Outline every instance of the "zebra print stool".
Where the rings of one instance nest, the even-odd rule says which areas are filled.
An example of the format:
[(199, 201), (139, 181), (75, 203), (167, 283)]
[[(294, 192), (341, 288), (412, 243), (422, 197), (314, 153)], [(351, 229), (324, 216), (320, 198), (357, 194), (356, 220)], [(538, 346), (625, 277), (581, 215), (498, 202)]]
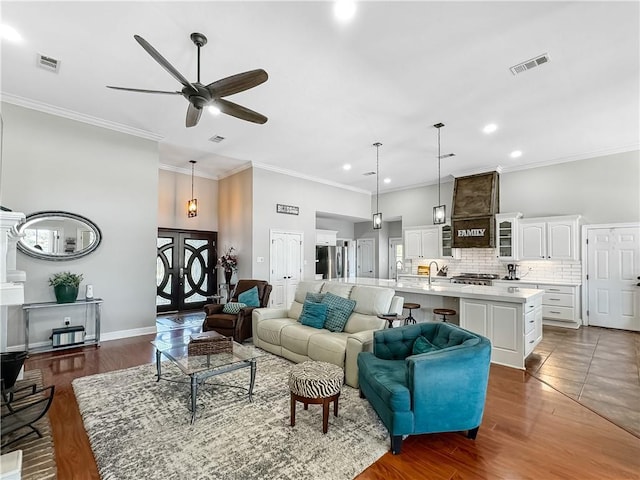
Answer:
[(338, 402), (344, 377), (343, 369), (327, 362), (306, 361), (292, 367), (289, 376), (289, 386), (291, 394), (291, 415), (290, 426), (295, 426), (296, 401), (301, 401), (306, 411), (309, 404), (323, 404), (323, 433), (327, 434), (328, 426), (329, 404), (334, 402), (334, 416), (338, 417)]

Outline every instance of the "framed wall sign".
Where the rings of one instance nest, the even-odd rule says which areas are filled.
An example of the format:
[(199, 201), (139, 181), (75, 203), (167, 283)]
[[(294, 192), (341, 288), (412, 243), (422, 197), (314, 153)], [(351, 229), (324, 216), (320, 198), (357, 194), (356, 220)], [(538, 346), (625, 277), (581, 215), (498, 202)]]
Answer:
[(294, 215), (299, 215), (299, 207), (297, 206), (287, 205), (281, 204), (277, 204), (277, 210), (276, 208), (277, 213), (287, 214)]
[(495, 221), (493, 216), (480, 217), (464, 219), (452, 219), (453, 241), (453, 248), (491, 248), (495, 247)]

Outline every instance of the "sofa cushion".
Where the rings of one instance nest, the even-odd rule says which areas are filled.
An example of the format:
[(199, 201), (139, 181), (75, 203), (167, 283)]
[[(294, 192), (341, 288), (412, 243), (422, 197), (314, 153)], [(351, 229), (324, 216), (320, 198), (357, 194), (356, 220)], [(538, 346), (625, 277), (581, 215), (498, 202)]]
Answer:
[(298, 302), (294, 300), (289, 308), (288, 312), (287, 313), (288, 317), (295, 320), (299, 320), (299, 318), (302, 312), (303, 304)]
[(426, 353), (440, 349), (432, 344), (427, 338), (423, 336), (419, 336), (413, 343), (412, 351), (412, 355)]
[(296, 323), (283, 327), (280, 334), (281, 342), (281, 346), (286, 349), (296, 354), (307, 356), (308, 352), (308, 344), (311, 336), (323, 333), (327, 333), (327, 330), (314, 328)]
[(322, 293), (331, 293), (334, 295), (345, 298), (350, 298), (351, 290), (355, 287), (349, 284), (335, 283), (330, 283), (328, 282), (323, 285), (322, 289)]
[(316, 293), (320, 292), (325, 282), (303, 281), (298, 282), (294, 296), (294, 300), (302, 305), (306, 298), (306, 294), (309, 292)]
[(358, 357), (359, 374), (362, 382), (367, 383), (375, 392), (382, 402), (393, 412), (407, 412), (411, 410), (411, 395), (407, 381), (406, 364), (405, 360), (388, 360), (380, 359), (370, 352), (361, 352)]
[(356, 285), (353, 288), (349, 297), (356, 302), (355, 312), (367, 315), (376, 315), (389, 313), (392, 299), (395, 294), (395, 290), (388, 288)]
[(377, 316), (359, 314), (354, 311), (349, 318), (343, 330), (344, 332), (351, 333), (355, 333), (367, 330), (379, 330), (384, 328), (386, 324), (386, 320), (378, 318)]
[(298, 324), (295, 320), (287, 318), (277, 318), (275, 319), (269, 319), (261, 321), (257, 326), (257, 330), (252, 333), (265, 343), (281, 346), (281, 331), (285, 326)]
[(355, 300), (352, 300), (338, 296), (329, 292), (325, 296), (321, 302), (328, 306), (327, 318), (324, 327), (333, 332), (342, 332), (356, 304)]
[(244, 308), (248, 306), (244, 303), (238, 302), (229, 302), (225, 304), (223, 308), (223, 312), (229, 314), (238, 314), (242, 308)]
[(311, 301), (309, 302), (319, 303), (321, 302), (325, 295), (324, 293), (314, 292), (307, 292), (305, 299), (305, 301)]
[(317, 303), (305, 300), (302, 312), (299, 319), (300, 323), (304, 325), (319, 329), (322, 329), (327, 317), (327, 304)]
[(258, 294), (258, 290), (256, 286), (255, 286), (250, 289), (239, 294), (238, 297), (238, 302), (244, 303), (248, 306), (255, 307), (260, 307), (260, 302)]
[(308, 357), (313, 360), (327, 362), (344, 368), (346, 347), (348, 334), (339, 332), (335, 333), (323, 333), (311, 336), (309, 340), (308, 349)]

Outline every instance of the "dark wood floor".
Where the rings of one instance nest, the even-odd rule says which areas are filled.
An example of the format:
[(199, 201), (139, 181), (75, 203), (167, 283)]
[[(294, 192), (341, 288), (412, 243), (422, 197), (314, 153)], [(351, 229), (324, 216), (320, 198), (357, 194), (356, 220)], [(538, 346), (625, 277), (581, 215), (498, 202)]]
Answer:
[[(403, 454), (395, 456), (388, 453), (358, 476), (358, 480), (434, 479), (640, 479), (640, 440), (634, 436), (527, 373), (492, 364), (484, 419), (476, 440), (472, 441), (461, 434), (453, 433), (412, 436), (403, 442)], [(27, 360), (26, 369), (42, 369), (45, 384), (56, 384), (56, 396), (50, 411), (59, 479), (99, 479), (94, 459), (82, 422), (71, 384), (73, 378), (154, 362), (153, 347), (148, 343), (154, 336), (142, 336), (135, 338), (104, 342), (102, 347), (35, 355)]]

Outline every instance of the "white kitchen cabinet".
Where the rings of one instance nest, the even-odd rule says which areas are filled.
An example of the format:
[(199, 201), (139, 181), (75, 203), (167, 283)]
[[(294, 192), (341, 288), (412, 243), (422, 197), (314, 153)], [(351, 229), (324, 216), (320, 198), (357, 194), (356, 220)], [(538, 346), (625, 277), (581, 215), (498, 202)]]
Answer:
[(440, 228), (437, 226), (404, 230), (404, 246), (405, 258), (410, 259), (421, 259), (440, 258)]
[(497, 280), (492, 283), (495, 286), (539, 289), (545, 292), (542, 298), (541, 313), (543, 323), (548, 325), (578, 328), (581, 323), (580, 306), (580, 285), (572, 285), (536, 283), (523, 283), (519, 281), (507, 281)]
[(510, 213), (498, 214), (495, 216), (497, 237), (498, 257), (501, 260), (516, 260), (519, 258), (518, 245), (518, 231), (519, 225), (518, 220), (522, 217), (522, 213), (518, 212)]
[(542, 259), (555, 260), (579, 260), (579, 222), (580, 216), (551, 217), (519, 220), (518, 237), (519, 260), (538, 260)]
[(327, 230), (316, 230), (316, 245), (321, 245), (336, 246), (337, 238), (337, 231)]
[(452, 247), (453, 234), (453, 230), (451, 224), (449, 223), (440, 226), (440, 258), (447, 258), (460, 259), (461, 257), (460, 249)]
[(460, 326), (490, 339), (492, 345), (491, 362), (521, 369), (525, 368), (524, 364), (525, 358), (529, 355), (542, 339), (542, 318), (541, 297), (537, 296), (523, 304), (464, 298), (460, 298)]

